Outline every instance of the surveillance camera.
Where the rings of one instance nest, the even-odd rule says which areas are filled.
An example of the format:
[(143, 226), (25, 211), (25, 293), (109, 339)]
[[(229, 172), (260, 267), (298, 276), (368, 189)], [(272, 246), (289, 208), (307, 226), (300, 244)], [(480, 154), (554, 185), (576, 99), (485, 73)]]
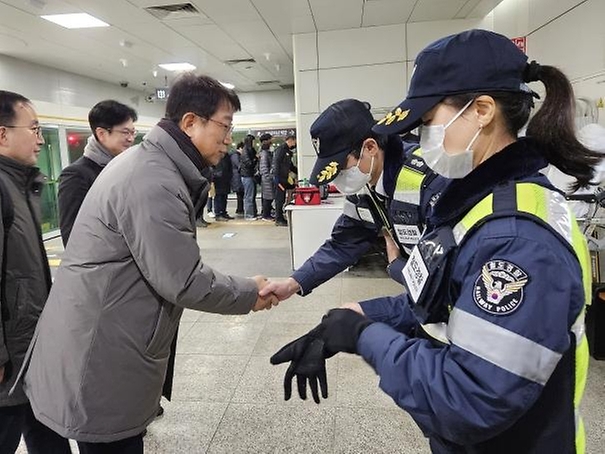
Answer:
[(142, 84), (142, 86), (147, 86), (147, 82), (145, 81), (143, 81)]
[(128, 87), (129, 83), (126, 81), (122, 81), (119, 83), (121, 87), (126, 88)]
[(145, 97), (145, 101), (149, 103), (153, 103), (155, 99), (155, 96), (153, 95), (148, 95)]

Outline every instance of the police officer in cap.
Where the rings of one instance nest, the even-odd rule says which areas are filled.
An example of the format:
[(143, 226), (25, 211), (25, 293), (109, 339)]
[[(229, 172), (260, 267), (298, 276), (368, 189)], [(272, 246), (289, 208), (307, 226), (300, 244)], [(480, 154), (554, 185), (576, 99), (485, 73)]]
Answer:
[(262, 294), (274, 293), (281, 301), (295, 294), (308, 295), (315, 288), (358, 261), (368, 250), (379, 234), (384, 233), (389, 257), (389, 273), (395, 280), (402, 282), (401, 270), (411, 249), (418, 241), (422, 228), (425, 209), (432, 197), (441, 190), (447, 180), (436, 176), (423, 162), (416, 143), (403, 142), (397, 134), (383, 134), (372, 132), (375, 121), (371, 113), (369, 104), (355, 99), (344, 99), (329, 106), (311, 126), (310, 132), (317, 157), (309, 182), (315, 185), (334, 184), (339, 191), (347, 196), (342, 214), (335, 224), (330, 238), (299, 268), (286, 280), (270, 282)]
[[(397, 297), (384, 297), (331, 310), (313, 331), (282, 348), (272, 359), (273, 363), (291, 362), (285, 380), (288, 398), (292, 377), (297, 376), (301, 397), (306, 397), (307, 382), (318, 401), (318, 384), (327, 398), (325, 359), (341, 351), (360, 354), (380, 377), (380, 387), (412, 416), (429, 439), (433, 453), (584, 453), (585, 444), (584, 427), (578, 409), (586, 379), (588, 350), (584, 327), (584, 309), (591, 296), (591, 271), (586, 243), (563, 196), (540, 171), (549, 163), (575, 178), (575, 188), (589, 185), (600, 156), (581, 145), (575, 137), (573, 119), (574, 94), (567, 77), (556, 68), (532, 62), (505, 36), (482, 30), (471, 30), (437, 40), (418, 55), (407, 98), (374, 127), (376, 133), (404, 133), (422, 124), (420, 135), (425, 163), (441, 175), (454, 179), (442, 193), (427, 217), (427, 229), (402, 270), (408, 292)], [(527, 137), (518, 138), (518, 133), (530, 117), (534, 94), (525, 83), (539, 81), (546, 87), (546, 98), (527, 126)]]

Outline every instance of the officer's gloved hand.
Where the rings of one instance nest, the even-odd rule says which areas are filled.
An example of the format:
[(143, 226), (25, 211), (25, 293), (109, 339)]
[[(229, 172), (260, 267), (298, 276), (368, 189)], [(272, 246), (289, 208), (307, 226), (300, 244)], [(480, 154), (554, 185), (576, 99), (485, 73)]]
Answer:
[(357, 353), (357, 341), (362, 331), (374, 322), (367, 317), (349, 309), (332, 309), (324, 316), (320, 325), (321, 329), (321, 336), (325, 344), (324, 349), (332, 356), (338, 352)]
[(292, 392), (292, 381), (295, 376), (297, 378), (298, 392), (301, 399), (306, 399), (307, 395), (307, 382), (311, 390), (313, 398), (316, 403), (320, 403), (318, 384), (324, 399), (328, 397), (327, 380), (326, 369), (325, 365), (326, 353), (324, 347), (324, 343), (321, 337), (322, 326), (319, 325), (308, 333), (284, 346), (270, 358), (270, 362), (274, 365), (284, 363), (290, 361), (291, 363), (286, 372), (284, 379), (285, 400), (289, 400)]

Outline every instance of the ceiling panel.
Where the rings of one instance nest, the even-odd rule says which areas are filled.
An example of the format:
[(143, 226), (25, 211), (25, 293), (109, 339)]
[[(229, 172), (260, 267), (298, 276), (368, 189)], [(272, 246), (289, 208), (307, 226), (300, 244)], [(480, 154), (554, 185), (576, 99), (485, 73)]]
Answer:
[(369, 26), (399, 24), (406, 23), (411, 14), (417, 0), (367, 0), (364, 4), (362, 26)]
[(412, 22), (431, 21), (438, 20), (448, 20), (456, 17), (458, 13), (464, 6), (468, 0), (419, 0), (415, 6), (411, 16), (409, 20)]
[(362, 10), (363, 0), (330, 0), (329, 2), (324, 0), (309, 0), (312, 10), (313, 15), (318, 31), (324, 31), (340, 29), (358, 28), (361, 24), (362, 18)]
[(260, 17), (250, 0), (188, 0), (193, 4), (201, 11), (216, 23), (228, 21), (233, 21), (242, 22), (260, 20)]
[(196, 45), (206, 50), (222, 61), (232, 59), (250, 58), (250, 54), (245, 49), (222, 30), (218, 26), (214, 25), (207, 25), (187, 27), (180, 27), (176, 30)]

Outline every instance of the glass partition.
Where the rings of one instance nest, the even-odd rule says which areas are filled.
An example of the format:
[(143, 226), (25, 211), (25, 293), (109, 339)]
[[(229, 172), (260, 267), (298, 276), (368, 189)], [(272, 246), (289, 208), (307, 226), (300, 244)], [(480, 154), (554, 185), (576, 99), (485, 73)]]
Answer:
[(47, 184), (42, 193), (42, 199), (41, 204), (42, 212), (41, 225), (42, 233), (46, 233), (58, 229), (58, 219), (57, 196), (58, 178), (61, 172), (61, 161), (59, 139), (59, 132), (57, 128), (43, 126), (42, 131), (45, 143), (40, 152), (37, 165), (41, 171), (47, 178)]
[(66, 130), (67, 138), (67, 142), (69, 158), (69, 163), (72, 163), (78, 159), (83, 155), (84, 150), (87, 140), (91, 133), (89, 129), (81, 129), (69, 128)]

